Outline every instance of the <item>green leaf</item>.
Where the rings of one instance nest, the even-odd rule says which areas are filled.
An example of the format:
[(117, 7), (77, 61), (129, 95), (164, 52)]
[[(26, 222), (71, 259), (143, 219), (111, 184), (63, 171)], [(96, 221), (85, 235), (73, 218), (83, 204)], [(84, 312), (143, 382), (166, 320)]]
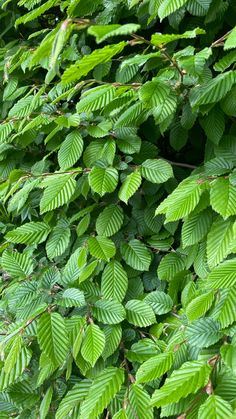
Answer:
[(236, 48), (236, 25), (228, 36), (225, 42), (224, 46), (224, 50), (233, 49), (231, 48)]
[(150, 397), (148, 393), (143, 389), (141, 385), (136, 384), (132, 384), (130, 387), (129, 392), (129, 402), (126, 409), (127, 413), (127, 417), (130, 419), (135, 417), (139, 418), (152, 419), (153, 417), (153, 410), (150, 406)]
[(112, 57), (118, 54), (123, 50), (126, 45), (126, 42), (122, 42), (112, 45), (108, 45), (101, 49), (95, 50), (89, 55), (84, 55), (82, 59), (69, 67), (65, 71), (62, 76), (62, 83), (65, 84), (71, 83), (71, 82), (80, 80), (84, 76), (88, 74), (93, 68), (99, 64), (105, 63), (111, 60)]
[(236, 259), (234, 258), (235, 259), (228, 260), (222, 263), (211, 271), (207, 279), (208, 280), (208, 284), (210, 287), (215, 289), (220, 288), (227, 288), (231, 287), (235, 284), (236, 280)]
[(58, 305), (65, 307), (82, 307), (86, 305), (85, 299), (83, 291), (80, 290), (76, 288), (67, 288), (62, 294), (57, 302)]
[(182, 181), (178, 186), (158, 207), (155, 214), (165, 213), (167, 222), (171, 221), (175, 221), (184, 217), (188, 215), (197, 205), (200, 199), (203, 190), (200, 183), (198, 183), (198, 176), (193, 176), (195, 177), (190, 177)]
[(236, 188), (230, 183), (229, 179), (226, 179), (222, 177), (213, 181), (211, 186), (210, 197), (210, 202), (213, 209), (217, 212), (224, 218), (226, 218), (236, 213), (235, 207), (236, 195)]
[(56, 257), (61, 256), (65, 251), (69, 245), (71, 233), (66, 220), (62, 219), (60, 219), (54, 228), (47, 241), (46, 246), (46, 252), (49, 259), (51, 260)]
[(87, 230), (90, 224), (91, 218), (90, 214), (88, 213), (83, 217), (79, 223), (76, 228), (76, 232), (78, 236), (83, 236), (84, 234)]
[(139, 170), (134, 171), (134, 172), (127, 176), (118, 193), (119, 199), (127, 204), (129, 199), (133, 196), (140, 186), (142, 181), (141, 175)]
[(104, 333), (98, 326), (94, 324), (90, 324), (86, 329), (84, 336), (83, 343), (82, 341), (81, 353), (84, 359), (89, 362), (92, 366), (94, 366), (96, 362), (101, 355), (104, 349), (105, 345), (105, 337)]
[(1, 124), (0, 127), (0, 143), (7, 142), (9, 141), (10, 135), (14, 128), (14, 124), (11, 122), (6, 122), (8, 123)]
[(174, 278), (176, 274), (184, 270), (185, 266), (185, 262), (184, 259), (178, 254), (173, 252), (164, 256), (161, 261), (158, 267), (157, 272), (159, 279), (169, 281)]
[(205, 34), (205, 32), (204, 30), (199, 28), (196, 28), (190, 31), (187, 31), (182, 34), (153, 34), (151, 38), (151, 43), (156, 46), (161, 46), (164, 44), (181, 39), (189, 39), (194, 38), (198, 35)]
[(173, 301), (169, 295), (161, 291), (153, 291), (146, 295), (144, 299), (145, 302), (150, 305), (155, 313), (155, 314), (160, 315), (168, 313), (172, 309), (173, 305)]
[(112, 166), (115, 155), (116, 145), (114, 140), (112, 139), (107, 140), (109, 141), (104, 141), (98, 140), (91, 142), (89, 146), (86, 149), (83, 155), (83, 159), (85, 164), (87, 167), (91, 167), (95, 161), (99, 160), (103, 160)]
[(148, 180), (153, 183), (162, 183), (166, 182), (169, 178), (173, 177), (173, 172), (172, 168), (170, 164), (164, 160), (159, 159), (147, 159), (149, 160), (145, 160), (142, 164), (142, 176), (146, 178)]
[(40, 202), (40, 210), (41, 214), (42, 214), (48, 211), (51, 211), (63, 205), (67, 204), (70, 199), (73, 195), (75, 191), (76, 186), (76, 182), (70, 174), (65, 174), (61, 175), (56, 175), (52, 180), (51, 178), (43, 194), (43, 196)]
[(128, 419), (128, 417), (126, 413), (126, 409), (123, 409), (123, 408), (117, 412), (113, 417), (113, 419)]
[(153, 310), (146, 302), (139, 300), (129, 300), (126, 304), (125, 308), (126, 308), (127, 319), (130, 323), (140, 327), (148, 326), (154, 324), (156, 321), (155, 315)]
[(46, 12), (48, 10), (54, 6), (56, 2), (56, 0), (49, 0), (37, 8), (22, 16), (16, 20), (15, 25), (16, 26), (21, 25), (19, 24), (24, 24), (31, 21), (35, 19)]
[(79, 276), (79, 281), (80, 283), (84, 281), (90, 277), (96, 268), (98, 264), (98, 260), (95, 260), (93, 261), (83, 268), (82, 268), (80, 273)]
[(158, 407), (166, 405), (170, 403), (179, 401), (183, 397), (185, 397), (190, 394), (195, 394), (198, 390), (206, 385), (208, 381), (211, 370), (211, 366), (202, 361), (190, 361), (184, 363), (181, 367), (173, 372), (169, 378), (167, 378), (163, 386), (159, 389), (155, 391), (152, 397), (151, 401), (152, 405)]
[(148, 271), (150, 266), (151, 260), (151, 255), (145, 245), (140, 241), (136, 239), (132, 239), (134, 240), (131, 240), (127, 243), (122, 243), (121, 248), (121, 253), (123, 258), (128, 265), (135, 269), (142, 271)]
[(76, 104), (76, 109), (78, 113), (85, 112), (90, 112), (102, 109), (107, 105), (114, 99), (116, 91), (114, 87), (110, 85), (106, 85), (102, 86), (99, 86), (92, 89), (90, 89), (84, 93), (81, 97), (80, 101)]
[(83, 140), (79, 132), (75, 130), (74, 130), (66, 136), (66, 138), (63, 142), (59, 150), (58, 155), (58, 159), (59, 165), (61, 170), (65, 170), (71, 167), (78, 161), (82, 154), (83, 148)]
[(50, 231), (50, 228), (46, 223), (42, 222), (31, 222), (23, 225), (7, 233), (5, 237), (9, 242), (24, 244), (30, 245), (33, 244), (38, 244), (46, 240), (47, 237)]
[(209, 233), (207, 237), (207, 258), (208, 266), (211, 268), (215, 267), (218, 264), (232, 252), (236, 245), (235, 232), (235, 223), (231, 220), (227, 220), (217, 219), (213, 224)]
[(200, 121), (203, 128), (208, 138), (215, 144), (219, 144), (220, 141), (223, 135), (225, 128), (225, 118), (224, 113), (220, 107), (218, 106), (214, 106), (208, 114), (208, 115), (203, 116), (205, 117)]
[(125, 311), (121, 303), (115, 300), (98, 300), (94, 305), (93, 311), (94, 315), (98, 320), (99, 321), (105, 324), (117, 324), (121, 322), (125, 319)]
[(23, 254), (16, 252), (11, 252), (7, 250), (5, 250), (2, 255), (1, 262), (2, 267), (4, 271), (8, 272), (11, 276), (15, 277), (24, 278), (30, 275), (33, 271), (34, 267), (32, 259), (29, 255), (23, 253)]
[(84, 400), (88, 393), (89, 389), (91, 385), (91, 381), (87, 379), (84, 379), (74, 385), (72, 389), (68, 391), (61, 401), (57, 410), (55, 418), (58, 419), (65, 419), (70, 412)]
[(50, 386), (44, 396), (40, 405), (39, 413), (40, 417), (40, 419), (45, 419), (49, 411), (50, 406), (53, 394), (53, 388)]
[(90, 237), (88, 240), (89, 252), (90, 250), (91, 255), (99, 259), (103, 260), (108, 261), (114, 256), (116, 252), (116, 248), (112, 240), (102, 236), (98, 236), (94, 237)]
[(111, 193), (115, 190), (118, 183), (118, 173), (116, 169), (115, 168), (111, 168), (93, 167), (92, 171), (89, 174), (89, 183), (93, 191), (97, 193), (101, 196), (105, 195), (107, 193)]
[(201, 405), (199, 410), (198, 417), (200, 419), (205, 419), (209, 418), (216, 419), (223, 419), (231, 417), (233, 415), (233, 411), (232, 407), (229, 402), (228, 402), (221, 397), (217, 395), (210, 395), (206, 401)]
[(166, 98), (168, 95), (170, 90), (168, 86), (164, 83), (157, 80), (155, 81), (149, 81), (144, 84), (139, 90), (139, 97), (141, 101), (142, 102), (148, 107), (156, 107), (162, 103)]
[(101, 291), (104, 298), (109, 300), (116, 299), (117, 301), (121, 301), (124, 299), (128, 286), (128, 278), (126, 272), (122, 266), (118, 261), (114, 260), (109, 262), (105, 268), (102, 274), (101, 287)]
[(185, 5), (188, 1), (189, 0), (163, 0), (163, 1), (159, 7), (158, 12), (158, 16), (159, 16), (161, 21), (166, 17), (173, 13), (180, 8)]
[(183, 246), (184, 248), (188, 246), (195, 245), (193, 244), (197, 243), (205, 237), (209, 230), (212, 222), (212, 214), (210, 210), (206, 209), (196, 214), (189, 215), (189, 217), (184, 221), (182, 229), (182, 238)]
[(122, 335), (122, 330), (121, 325), (117, 324), (115, 325), (106, 325), (103, 330), (105, 335), (106, 342), (105, 347), (102, 354), (103, 359), (105, 360), (111, 356), (118, 348), (121, 341)]
[(230, 344), (226, 344), (222, 346), (220, 351), (221, 353), (222, 358), (227, 367), (229, 367), (232, 371), (235, 376), (236, 372), (236, 348), (234, 345)]
[(170, 369), (174, 361), (174, 356), (173, 352), (165, 352), (152, 357), (143, 363), (139, 368), (136, 374), (136, 380), (137, 384), (150, 382), (158, 378), (159, 378)]
[(32, 356), (32, 352), (27, 348), (26, 347), (22, 347), (22, 348), (18, 355), (17, 360), (14, 367), (13, 367), (9, 373), (5, 373), (4, 369), (1, 370), (0, 379), (0, 390), (1, 392), (5, 389), (7, 388), (19, 378), (27, 367), (30, 362)]
[(39, 344), (41, 349), (55, 365), (61, 365), (64, 363), (68, 353), (68, 338), (66, 329), (64, 319), (59, 313), (46, 313), (41, 316), (38, 321), (38, 326), (37, 335)]
[(123, 211), (121, 207), (117, 205), (113, 204), (111, 204), (100, 213), (96, 221), (96, 230), (98, 235), (103, 236), (109, 237), (113, 235), (119, 231), (123, 223), (124, 217)]
[(204, 316), (205, 314), (210, 308), (211, 307), (215, 297), (214, 292), (210, 291), (208, 292), (198, 296), (195, 298), (187, 305), (186, 310), (186, 314), (187, 316), (190, 321), (198, 319), (200, 317)]
[(187, 327), (187, 338), (188, 342), (191, 346), (195, 346), (199, 348), (208, 347), (217, 342), (220, 338), (222, 336), (220, 332), (219, 324), (211, 318), (202, 318), (192, 322), (190, 326)]
[(232, 287), (228, 289), (221, 290), (221, 299), (217, 298), (217, 302), (215, 307), (211, 314), (211, 316), (215, 319), (220, 323), (222, 328), (224, 328), (236, 321), (236, 314), (234, 308), (234, 304), (236, 296), (236, 287)]
[(230, 67), (236, 60), (236, 50), (234, 50), (230, 52), (222, 57), (219, 61), (215, 63), (214, 68), (215, 71), (223, 72), (224, 71)]
[(5, 359), (4, 366), (4, 371), (6, 374), (10, 374), (11, 371), (14, 367), (20, 354), (23, 341), (21, 336), (16, 336), (12, 342), (10, 350)]
[(148, 117), (148, 113), (143, 103), (140, 102), (136, 102), (127, 109), (120, 115), (115, 124), (115, 128), (129, 127), (138, 126)]
[(110, 37), (117, 36), (125, 35), (137, 32), (137, 31), (140, 27), (140, 25), (130, 23), (130, 24), (121, 25), (117, 24), (107, 25), (102, 25), (90, 26), (88, 29), (88, 33), (96, 37), (96, 41), (98, 44), (101, 43)]
[(221, 100), (231, 89), (236, 82), (236, 75), (235, 71), (228, 71), (227, 73), (221, 74), (204, 84), (200, 86), (193, 89), (190, 96), (190, 102), (192, 107), (195, 108), (199, 107), (200, 105), (204, 105), (217, 102)]
[(108, 367), (97, 375), (90, 387), (88, 394), (85, 399), (82, 403), (81, 408), (81, 416), (84, 419), (92, 419), (96, 417), (102, 413), (104, 409), (108, 406), (110, 402), (113, 398), (119, 391), (124, 380), (124, 370), (120, 368), (112, 367)]
[[(83, 248), (77, 248), (71, 255), (67, 262), (63, 271), (62, 280), (63, 284), (68, 284), (72, 283), (77, 280), (80, 274), (80, 269), (84, 266), (86, 265), (87, 257), (86, 250)], [(79, 263), (79, 259), (80, 261), (80, 266)]]

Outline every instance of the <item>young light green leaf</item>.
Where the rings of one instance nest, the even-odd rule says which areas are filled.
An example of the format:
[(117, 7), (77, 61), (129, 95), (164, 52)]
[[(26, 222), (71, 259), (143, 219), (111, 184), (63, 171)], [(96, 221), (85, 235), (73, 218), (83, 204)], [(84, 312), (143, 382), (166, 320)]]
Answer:
[(46, 313), (41, 316), (38, 321), (38, 327), (37, 334), (38, 340), (40, 347), (46, 354), (51, 361), (56, 365), (62, 365), (65, 361), (69, 349), (69, 345), (67, 333), (65, 325), (64, 318), (58, 313)]
[(159, 378), (170, 369), (174, 361), (174, 356), (173, 352), (165, 352), (152, 357), (143, 363), (139, 368), (136, 374), (136, 380), (137, 384), (149, 382)]
[(86, 329), (83, 342), (82, 341), (81, 353), (84, 359), (89, 362), (92, 366), (94, 366), (96, 362), (101, 355), (104, 349), (105, 345), (105, 336), (103, 332), (98, 326), (94, 324), (90, 324)]
[(189, 1), (187, 0), (163, 0), (163, 1), (160, 5), (158, 11), (158, 16), (159, 16), (161, 21), (166, 17), (168, 16), (183, 6)]
[(190, 96), (190, 101), (192, 108), (196, 108), (202, 105), (218, 102), (229, 92), (232, 87), (236, 82), (236, 73), (233, 71), (229, 71), (215, 77), (211, 81), (193, 89)]
[(227, 38), (224, 45), (224, 50), (233, 49), (231, 48), (236, 48), (236, 26), (235, 26), (230, 33)]
[(125, 319), (125, 311), (122, 305), (122, 304), (115, 300), (100, 300), (95, 303), (93, 310), (94, 315), (98, 320), (99, 321), (105, 324), (117, 324), (121, 322)]
[(102, 274), (101, 286), (101, 290), (102, 294), (105, 298), (110, 300), (115, 299), (118, 301), (122, 301), (124, 298), (127, 290), (128, 284), (128, 280), (127, 273), (119, 262), (114, 260), (107, 264)]
[(158, 159), (147, 159), (149, 160), (145, 160), (142, 164), (142, 176), (144, 177), (148, 180), (153, 183), (162, 183), (166, 182), (169, 178), (173, 177), (173, 172), (172, 168), (170, 164), (164, 160)]
[(69, 174), (65, 174), (61, 175), (56, 175), (52, 180), (51, 178), (43, 194), (43, 196), (40, 202), (40, 210), (41, 214), (42, 214), (48, 211), (51, 211), (63, 205), (67, 204), (70, 199), (73, 195), (75, 191), (76, 186), (76, 182), (73, 177)]
[(158, 267), (157, 272), (159, 279), (169, 281), (174, 278), (176, 274), (184, 270), (185, 268), (185, 261), (179, 254), (172, 252), (163, 257)]
[(159, 205), (156, 211), (156, 215), (162, 213), (166, 214), (166, 222), (175, 221), (184, 217), (188, 215), (197, 205), (200, 199), (203, 189), (198, 181), (198, 176), (193, 176), (195, 177), (190, 177), (181, 182), (175, 190)]
[(213, 288), (215, 289), (220, 288), (228, 288), (233, 286), (236, 282), (236, 259), (234, 258), (233, 258), (222, 263), (213, 269), (210, 273), (207, 279), (208, 279), (208, 285)]
[(5, 237), (8, 241), (15, 243), (31, 245), (32, 244), (38, 244), (46, 240), (47, 237), (50, 231), (50, 228), (46, 223), (42, 222), (31, 222), (23, 225), (7, 233)]
[(231, 220), (224, 220), (221, 218), (215, 221), (212, 226), (208, 234), (207, 239), (207, 261), (210, 268), (214, 267), (218, 264), (232, 252), (236, 245), (235, 230), (235, 223)]
[(182, 34), (153, 34), (151, 39), (151, 43), (156, 46), (161, 46), (170, 42), (175, 41), (179, 39), (189, 39), (194, 38), (198, 35), (205, 34), (205, 32), (204, 30), (199, 28), (196, 28), (190, 31), (187, 31)]
[(88, 394), (85, 399), (81, 406), (81, 417), (84, 419), (90, 419), (99, 416), (108, 405), (113, 398), (119, 391), (124, 380), (124, 370), (120, 368), (112, 367), (107, 367), (97, 375), (90, 387)]
[(102, 109), (107, 105), (114, 99), (116, 91), (114, 87), (110, 85), (106, 85), (102, 86), (96, 87), (87, 91), (82, 95), (80, 100), (77, 104), (76, 109), (78, 113), (85, 112), (90, 112)]
[(191, 346), (195, 346), (199, 348), (208, 347), (215, 343), (219, 340), (222, 335), (220, 331), (220, 327), (219, 323), (215, 321), (211, 318), (202, 318), (192, 322), (187, 328), (187, 332), (186, 333), (188, 342)]
[(114, 256), (116, 252), (116, 248), (112, 240), (102, 236), (98, 236), (94, 237), (90, 237), (88, 240), (89, 252), (90, 250), (91, 255), (99, 259), (103, 260), (108, 261)]
[(198, 390), (206, 385), (208, 381), (211, 370), (211, 366), (202, 361), (190, 361), (184, 363), (181, 367), (173, 372), (169, 378), (167, 378), (164, 384), (160, 389), (156, 390), (153, 395), (151, 401), (152, 405), (158, 407), (166, 405), (170, 403), (176, 402), (182, 398), (190, 394), (195, 394)]
[(132, 239), (134, 240), (130, 240), (127, 244), (126, 242), (122, 243), (121, 248), (121, 253), (123, 258), (128, 265), (135, 269), (142, 271), (148, 271), (151, 261), (151, 255), (148, 250), (146, 246), (140, 241), (136, 239)]
[(212, 182), (210, 196), (210, 202), (213, 209), (217, 212), (224, 218), (226, 218), (236, 213), (235, 207), (236, 195), (236, 188), (231, 184), (229, 180), (221, 177)]
[(117, 205), (113, 204), (111, 204), (100, 213), (96, 221), (96, 230), (98, 234), (98, 235), (103, 236), (109, 237), (113, 235), (119, 231), (123, 223), (124, 217), (123, 211), (121, 207)]
[(129, 199), (133, 196), (140, 186), (142, 181), (141, 175), (139, 170), (137, 170), (135, 171), (129, 175), (127, 177), (121, 187), (118, 194), (119, 198), (119, 199), (127, 204)]
[(147, 391), (143, 389), (143, 387), (142, 386), (135, 383), (130, 386), (129, 393), (129, 403), (126, 410), (127, 412), (127, 417), (131, 419), (131, 418), (135, 417), (139, 418), (152, 419), (153, 417), (153, 410), (151, 406), (150, 408), (150, 397)]
[(90, 26), (88, 29), (88, 33), (96, 37), (96, 41), (98, 44), (101, 43), (107, 39), (114, 36), (118, 36), (125, 35), (137, 32), (141, 25), (129, 23), (131, 24), (118, 25), (120, 24), (102, 25)]
[(204, 316), (205, 314), (210, 308), (211, 307), (215, 297), (214, 292), (210, 291), (211, 292), (208, 292), (198, 296), (192, 300), (191, 301), (187, 306), (186, 309), (186, 314), (187, 316), (190, 321), (198, 319), (200, 317)]
[(150, 305), (155, 313), (155, 314), (160, 315), (168, 313), (172, 309), (173, 305), (173, 301), (169, 295), (161, 291), (153, 291), (146, 295), (144, 299), (145, 302)]
[(49, 411), (50, 406), (53, 394), (53, 389), (51, 385), (46, 392), (44, 396), (40, 405), (39, 413), (40, 417), (40, 419), (45, 419)]
[(153, 310), (146, 302), (139, 300), (129, 300), (126, 305), (125, 307), (126, 309), (127, 319), (130, 323), (140, 327), (148, 326), (154, 324), (156, 321), (155, 315)]
[(31, 257), (25, 253), (11, 252), (7, 250), (5, 250), (2, 255), (1, 262), (1, 263), (3, 270), (10, 274), (11, 276), (15, 277), (24, 278), (32, 273), (34, 268), (33, 262)]
[(61, 219), (54, 228), (47, 241), (46, 246), (46, 252), (49, 259), (51, 260), (56, 257), (60, 256), (64, 253), (68, 246), (69, 245), (71, 233), (68, 224), (67, 220)]
[(79, 81), (82, 77), (88, 74), (93, 68), (99, 64), (105, 63), (111, 60), (112, 57), (118, 54), (123, 50), (126, 45), (126, 42), (121, 42), (117, 44), (108, 45), (101, 49), (95, 50), (89, 55), (85, 55), (81, 60), (67, 68), (65, 72), (63, 73), (62, 78), (62, 83), (67, 85), (68, 84), (75, 81)]
[(59, 165), (61, 170), (65, 170), (71, 167), (78, 161), (82, 154), (83, 148), (83, 140), (80, 134), (77, 130), (74, 130), (66, 136), (66, 138), (63, 142), (59, 150), (58, 155), (58, 159)]
[(209, 418), (216, 419), (223, 419), (231, 417), (233, 414), (233, 410), (231, 404), (218, 395), (211, 394), (205, 402), (200, 407), (198, 415), (198, 419), (205, 419)]
[(118, 183), (118, 173), (116, 169), (115, 168), (111, 168), (93, 167), (92, 171), (89, 174), (89, 183), (93, 191), (97, 193), (101, 196), (105, 195), (107, 193), (111, 193), (115, 190)]

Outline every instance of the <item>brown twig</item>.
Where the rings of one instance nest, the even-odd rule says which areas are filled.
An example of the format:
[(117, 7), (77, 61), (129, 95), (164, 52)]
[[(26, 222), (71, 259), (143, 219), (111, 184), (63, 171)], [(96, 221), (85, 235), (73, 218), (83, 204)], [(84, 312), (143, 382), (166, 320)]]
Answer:
[[(133, 34), (132, 37), (139, 42), (141, 42), (153, 47), (154, 47), (159, 50), (162, 55), (170, 62), (172, 66), (176, 68), (176, 69), (180, 75), (180, 80), (182, 85), (183, 79), (183, 77), (185, 73), (182, 70), (178, 65), (178, 64), (174, 58), (170, 56), (171, 55), (167, 52), (165, 47), (163, 46), (153, 45), (151, 42), (140, 36), (135, 34)], [(130, 41), (130, 45), (135, 45), (135, 42)]]
[(224, 35), (217, 40), (215, 41), (211, 44), (211, 48), (216, 47), (218, 47), (224, 45), (224, 40), (231, 34), (232, 30), (229, 31)]
[(175, 162), (167, 160), (166, 160), (168, 163), (174, 166), (185, 167), (185, 168), (196, 169), (198, 166), (193, 165), (186, 163)]

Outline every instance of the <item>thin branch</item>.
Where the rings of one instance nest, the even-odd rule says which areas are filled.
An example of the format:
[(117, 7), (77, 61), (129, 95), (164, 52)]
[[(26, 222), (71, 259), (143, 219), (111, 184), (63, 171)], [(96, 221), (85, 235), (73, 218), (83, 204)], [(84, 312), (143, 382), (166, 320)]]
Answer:
[[(133, 40), (141, 41), (141, 42), (153, 47), (154, 47), (159, 50), (162, 55), (171, 63), (173, 67), (175, 67), (178, 72), (180, 75), (181, 85), (183, 81), (183, 77), (185, 73), (182, 70), (178, 65), (178, 64), (174, 58), (170, 56), (170, 55), (163, 46), (154, 45), (149, 41), (142, 37), (135, 34), (134, 34), (131, 36), (135, 39)], [(133, 41), (130, 41), (130, 45), (134, 45), (137, 44)]]
[(211, 44), (211, 48), (216, 47), (222, 46), (223, 45), (226, 38), (231, 34), (232, 30), (229, 31), (224, 35), (222, 37), (215, 41)]
[(175, 162), (168, 160), (166, 160), (168, 163), (174, 166), (177, 166), (191, 169), (195, 169), (199, 166), (192, 165), (187, 163)]

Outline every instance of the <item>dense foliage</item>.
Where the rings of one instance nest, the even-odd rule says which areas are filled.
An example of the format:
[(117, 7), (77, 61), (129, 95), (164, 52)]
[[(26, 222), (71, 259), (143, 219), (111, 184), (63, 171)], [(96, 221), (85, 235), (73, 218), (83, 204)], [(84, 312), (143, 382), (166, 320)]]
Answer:
[(0, 0), (0, 81), (1, 85), (0, 164), (1, 261), (0, 346), (0, 418), (113, 419), (147, 419), (163, 417), (194, 419), (223, 419), (233, 417), (236, 406), (236, 170), (236, 69), (236, 0), (27, 0)]

